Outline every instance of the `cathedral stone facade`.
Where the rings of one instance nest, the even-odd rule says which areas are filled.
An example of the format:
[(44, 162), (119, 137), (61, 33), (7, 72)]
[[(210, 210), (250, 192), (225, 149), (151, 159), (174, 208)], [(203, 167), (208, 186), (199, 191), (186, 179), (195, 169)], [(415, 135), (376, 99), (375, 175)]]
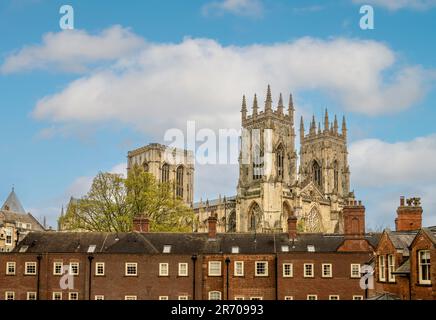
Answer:
[(199, 217), (198, 231), (203, 232), (207, 229), (207, 218), (212, 215), (217, 216), (217, 232), (280, 232), (286, 229), (288, 216), (295, 216), (298, 220), (297, 225), (300, 232), (343, 233), (342, 209), (345, 204), (354, 201), (354, 195), (350, 190), (350, 173), (347, 156), (347, 129), (344, 117), (340, 133), (336, 116), (331, 124), (327, 110), (324, 119), (324, 128), (317, 124), (313, 116), (309, 131), (306, 135), (303, 117), (300, 126), (300, 157), (299, 166), (295, 147), (294, 106), (291, 94), (286, 112), (281, 94), (280, 94), (277, 107), (273, 109), (271, 89), (268, 85), (267, 93), (263, 110), (259, 110), (257, 95), (254, 96), (251, 115), (248, 114), (246, 97), (243, 97), (241, 113), (242, 131), (242, 148), (239, 160), (239, 177), (236, 196), (218, 199), (194, 204), (194, 210)]
[(171, 148), (157, 143), (153, 143), (146, 146), (128, 152), (128, 170), (134, 165), (140, 165), (148, 172), (152, 173), (159, 182), (171, 183), (174, 195), (183, 200), (187, 205), (192, 206), (193, 202), (194, 178), (194, 158), (192, 152), (175, 148)]

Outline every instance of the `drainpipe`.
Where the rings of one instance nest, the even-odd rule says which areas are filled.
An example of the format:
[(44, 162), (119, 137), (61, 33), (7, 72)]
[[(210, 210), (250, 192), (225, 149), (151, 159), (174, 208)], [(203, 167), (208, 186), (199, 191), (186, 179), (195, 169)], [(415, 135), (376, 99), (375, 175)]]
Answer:
[(229, 269), (230, 259), (228, 256), (225, 261), (226, 265), (226, 300), (229, 300)]
[(191, 257), (193, 264), (193, 285), (192, 294), (193, 300), (196, 300), (196, 265), (197, 255), (195, 254)]
[(275, 299), (278, 300), (278, 256), (276, 252), (275, 257)]
[(92, 276), (92, 262), (94, 258), (91, 254), (89, 257), (88, 255), (89, 265), (89, 269), (88, 286), (88, 300), (92, 300), (91, 296), (91, 292)]
[(42, 256), (41, 254), (38, 254), (37, 259), (37, 287), (36, 300), (40, 300), (40, 272)]

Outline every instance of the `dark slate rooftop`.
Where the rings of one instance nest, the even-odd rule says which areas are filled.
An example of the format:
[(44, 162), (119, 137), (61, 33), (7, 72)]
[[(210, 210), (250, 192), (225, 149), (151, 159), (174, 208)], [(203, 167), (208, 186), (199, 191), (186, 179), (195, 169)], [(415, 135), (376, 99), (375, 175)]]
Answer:
[(410, 274), (410, 259), (408, 259), (398, 267), (393, 273), (396, 274)]
[(430, 226), (432, 227), (423, 228), (424, 232), (426, 232), (430, 239), (432, 240), (433, 244), (435, 244), (436, 246), (436, 226)]
[(2, 225), (6, 222), (10, 222), (14, 223), (18, 222), (25, 223), (29, 223), (32, 225), (32, 229), (34, 230), (43, 231), (44, 229), (37, 219), (33, 217), (30, 213), (25, 213), (23, 214), (4, 210), (0, 210), (0, 225)]
[[(171, 246), (169, 254), (215, 254), (230, 254), (237, 246), (239, 253), (244, 254), (286, 252), (309, 252), (312, 248), (316, 252), (335, 252), (344, 240), (344, 235), (320, 234), (299, 234), (296, 240), (289, 240), (287, 233), (272, 234), (232, 233), (217, 234), (216, 239), (209, 239), (207, 233), (135, 233), (73, 232), (31, 232), (22, 240), (14, 250), (16, 252), (43, 253), (85, 253), (90, 252), (90, 246), (94, 247), (91, 251), (97, 253), (133, 253), (154, 254), (163, 253), (164, 246)], [(368, 234), (365, 238), (375, 247), (379, 240), (381, 234)]]
[(419, 231), (415, 230), (413, 231), (387, 231), (387, 233), (395, 248), (398, 249), (403, 250), (403, 254), (404, 256), (408, 256), (409, 255), (409, 251), (408, 249), (413, 240)]
[(14, 212), (17, 213), (26, 214), (26, 212), (21, 203), (15, 192), (14, 188), (12, 188), (12, 190), (5, 202), (1, 208), (1, 210)]

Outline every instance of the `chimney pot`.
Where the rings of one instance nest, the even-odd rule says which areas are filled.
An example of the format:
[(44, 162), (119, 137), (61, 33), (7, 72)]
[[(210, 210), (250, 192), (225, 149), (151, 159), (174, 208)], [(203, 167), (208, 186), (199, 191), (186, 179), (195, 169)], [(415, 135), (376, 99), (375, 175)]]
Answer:
[(400, 206), (404, 206), (405, 202), (405, 198), (406, 197), (402, 196), (400, 198)]

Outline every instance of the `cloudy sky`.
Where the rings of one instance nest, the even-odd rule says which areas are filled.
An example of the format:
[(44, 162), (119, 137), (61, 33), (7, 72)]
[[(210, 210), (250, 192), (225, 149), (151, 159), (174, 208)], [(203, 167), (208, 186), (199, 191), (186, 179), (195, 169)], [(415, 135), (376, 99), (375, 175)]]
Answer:
[[(62, 31), (59, 26), (61, 1), (35, 0), (5, 0), (0, 3), (0, 190), (0, 200), (6, 198), (13, 185), (27, 210), (39, 218), (45, 216), (53, 227), (62, 207), (71, 196), (79, 197), (86, 193), (94, 175), (99, 171), (124, 172), (127, 151), (152, 142), (164, 142), (165, 131), (174, 127), (185, 131), (187, 121), (195, 121), (196, 129), (213, 129), (239, 128), (241, 96), (246, 93), (250, 105), (255, 92), (263, 102), (267, 84), (271, 84), (275, 105), (280, 91), (286, 96), (293, 92), (298, 117), (303, 115), (307, 122), (313, 113), (320, 122), (325, 107), (333, 114), (346, 115), (349, 129), (349, 156), (352, 188), (367, 207), (367, 223), (370, 228), (392, 227), (400, 195), (422, 197), (425, 225), (436, 225), (436, 58), (436, 0), (348, 0), (324, 1), (246, 0), (164, 1), (158, 0), (121, 2), (108, 5), (107, 1), (68, 1), (74, 8), (75, 29)], [(195, 196), (197, 200), (235, 194), (238, 169), (233, 165), (196, 165)], [(361, 4), (371, 4), (375, 12), (375, 30), (360, 30)]]

